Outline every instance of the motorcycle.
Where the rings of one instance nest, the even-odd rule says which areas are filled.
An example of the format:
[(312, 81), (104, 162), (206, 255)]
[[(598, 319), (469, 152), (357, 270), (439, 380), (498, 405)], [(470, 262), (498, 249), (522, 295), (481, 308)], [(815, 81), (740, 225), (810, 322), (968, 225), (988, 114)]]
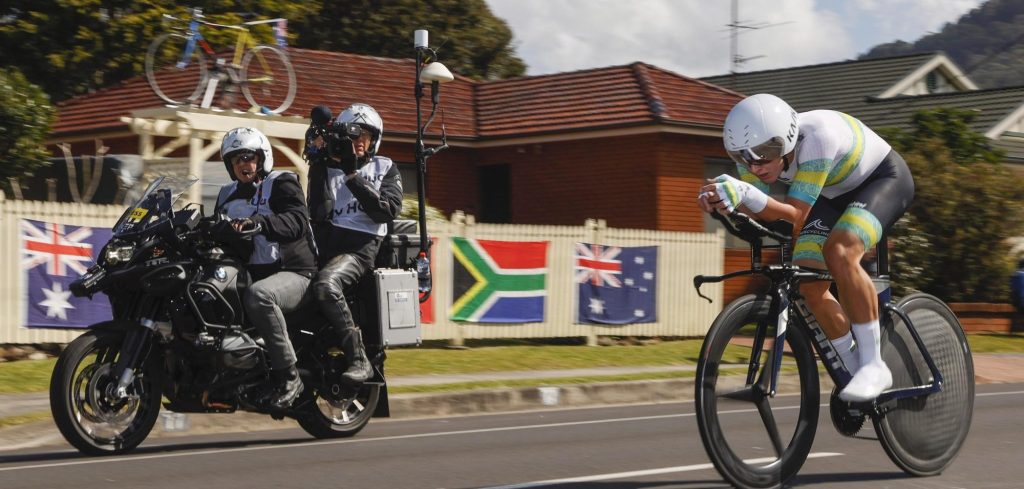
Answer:
[(367, 382), (353, 386), (341, 377), (347, 366), (338, 337), (313, 302), (286, 317), (305, 390), (288, 410), (274, 411), (254, 400), (269, 378), (267, 348), (243, 313), (242, 298), (250, 282), (241, 245), (218, 238), (216, 231), (222, 218), (203, 216), (202, 207), (191, 204), (174, 211), (175, 200), (197, 181), (193, 178), (161, 177), (152, 182), (136, 203), (128, 208), (113, 227), (113, 237), (102, 249), (95, 265), (71, 285), (71, 292), (80, 297), (105, 293), (112, 305), (113, 319), (93, 325), (69, 344), (57, 359), (50, 385), (51, 414), (64, 438), (79, 451), (89, 455), (125, 454), (144, 441), (156, 423), (161, 406), (178, 413), (229, 413), (241, 410), (262, 413), (278, 419), (293, 417), (306, 432), (317, 438), (352, 437), (364, 428), (371, 417), (390, 415), (384, 374), (385, 346), (420, 343), (417, 272), (401, 268), (414, 262), (420, 236), (393, 233), (384, 239), (374, 273), (368, 275), (346, 296), (357, 324), (362, 328), (368, 357), (375, 373)]

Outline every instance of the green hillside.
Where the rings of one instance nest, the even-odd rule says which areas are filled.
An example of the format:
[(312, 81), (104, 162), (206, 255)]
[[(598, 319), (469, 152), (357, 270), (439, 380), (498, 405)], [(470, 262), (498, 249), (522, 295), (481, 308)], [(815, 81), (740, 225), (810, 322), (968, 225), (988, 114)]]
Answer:
[(1024, 0), (990, 0), (962, 17), (955, 23), (946, 24), (940, 32), (928, 35), (912, 43), (899, 41), (876, 46), (859, 59), (875, 58), (934, 51), (944, 51), (962, 68), (973, 81), (983, 88), (1024, 85)]

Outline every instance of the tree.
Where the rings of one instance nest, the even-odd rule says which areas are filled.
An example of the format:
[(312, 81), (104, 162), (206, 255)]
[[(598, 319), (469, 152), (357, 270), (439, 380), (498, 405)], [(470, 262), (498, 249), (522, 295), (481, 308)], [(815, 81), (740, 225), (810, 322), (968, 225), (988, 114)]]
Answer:
[[(6, 64), (17, 67), (33, 82), (41, 86), (55, 100), (61, 100), (107, 86), (142, 73), (146, 51), (151, 40), (168, 29), (162, 14), (169, 14), (188, 19), (188, 9), (171, 0), (80, 0), (73, 2), (54, 0), (13, 0), (0, 7), (0, 49), (4, 54)], [(300, 16), (308, 12), (305, 3), (268, 0), (242, 2), (223, 0), (188, 2), (202, 8), (210, 21), (228, 24), (241, 23), (244, 15), (256, 12)], [(204, 31), (214, 46), (227, 46), (233, 35), (225, 31)], [(271, 27), (263, 26), (254, 32), (262, 41), (272, 41)]]
[[(193, 0), (187, 4), (201, 8), (209, 21), (235, 25), (251, 18), (289, 18), (290, 44), (298, 47), (402, 58), (412, 57), (412, 34), (415, 29), (429, 29), (444, 61), (454, 72), (478, 78), (499, 78), (524, 74), (525, 66), (511, 48), (512, 34), (507, 25), (491, 13), (484, 0), (323, 0), (306, 2), (289, 0)], [(0, 7), (0, 52), (4, 53), (4, 65), (18, 68), (32, 82), (40, 86), (57, 101), (95, 90), (143, 73), (145, 53), (151, 40), (170, 27), (164, 23), (163, 13), (188, 18), (188, 9), (173, 0), (10, 0)], [(234, 36), (230, 31), (206, 29), (202, 32), (214, 47), (230, 47)], [(253, 31), (260, 42), (274, 42), (270, 26), (254, 27)]]
[(524, 75), (526, 65), (515, 54), (511, 45), (512, 33), (507, 24), (491, 12), (484, 0), (329, 0), (321, 2), (319, 9), (313, 16), (293, 21), (299, 34), (294, 44), (299, 47), (398, 58), (412, 58), (413, 32), (418, 29), (428, 29), (431, 34), (431, 46), (437, 48), (442, 61), (456, 73), (478, 79), (497, 79)]
[(31, 174), (34, 169), (47, 164), (48, 153), (45, 149), (43, 143), (50, 130), (54, 117), (54, 109), (50, 104), (49, 98), (39, 87), (28, 82), (25, 76), (16, 70), (3, 67), (0, 71), (0, 163), (0, 185), (6, 191), (11, 191), (9, 178), (16, 178)]
[(906, 160), (915, 178), (915, 198), (907, 214), (893, 229), (893, 270), (898, 286), (928, 292), (948, 301), (1006, 302), (1008, 298), (1008, 278), (1014, 267), (1008, 239), (1024, 234), (1024, 180), (999, 163), (1003, 154), (990, 148), (985, 137), (968, 129), (973, 112), (956, 109), (939, 109), (917, 113), (910, 131), (881, 131)]

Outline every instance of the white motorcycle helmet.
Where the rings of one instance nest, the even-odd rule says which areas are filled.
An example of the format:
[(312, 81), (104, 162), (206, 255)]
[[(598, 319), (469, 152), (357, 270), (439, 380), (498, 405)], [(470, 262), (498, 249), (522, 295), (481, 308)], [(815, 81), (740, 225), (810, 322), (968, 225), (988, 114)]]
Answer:
[(224, 136), (220, 153), (226, 169), (231, 179), (236, 181), (231, 162), (231, 157), (242, 151), (251, 151), (256, 153), (259, 160), (257, 164), (257, 172), (263, 179), (273, 170), (273, 158), (271, 146), (265, 135), (257, 129), (248, 127), (240, 127), (228, 131)]
[(797, 113), (782, 99), (770, 94), (757, 94), (748, 97), (736, 104), (731, 110), (726, 118), (723, 133), (723, 140), (726, 151), (735, 162), (742, 165), (747, 165), (760, 160), (773, 160), (788, 154), (795, 148), (798, 136), (798, 126)]
[(371, 140), (366, 154), (367, 158), (371, 158), (376, 155), (380, 145), (383, 134), (383, 123), (382, 119), (374, 108), (366, 104), (360, 103), (355, 103), (346, 108), (337, 118), (335, 124), (348, 123), (354, 123), (371, 133)]

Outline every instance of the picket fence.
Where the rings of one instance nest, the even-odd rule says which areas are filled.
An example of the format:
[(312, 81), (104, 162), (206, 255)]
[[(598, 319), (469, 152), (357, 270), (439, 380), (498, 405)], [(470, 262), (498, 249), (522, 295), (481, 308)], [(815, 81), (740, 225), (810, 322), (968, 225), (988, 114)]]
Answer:
[[(600, 220), (588, 220), (581, 226), (506, 225), (476, 223), (473, 217), (456, 212), (450, 221), (431, 222), (429, 230), (436, 243), (432, 251), (434, 286), (432, 302), (434, 321), (423, 325), (423, 340), (446, 340), (459, 345), (468, 339), (584, 337), (591, 342), (604, 335), (702, 337), (723, 305), (721, 284), (706, 284), (702, 291), (715, 301), (709, 304), (695, 294), (692, 284), (694, 274), (722, 274), (724, 233), (689, 233), (610, 228)], [(545, 318), (544, 322), (511, 325), (456, 322), (448, 319), (452, 301), (452, 275), (453, 259), (450, 239), (454, 236), (481, 239), (517, 241), (548, 241)], [(658, 246), (657, 291), (657, 322), (616, 326), (581, 324), (576, 322), (577, 301), (574, 274), (574, 249), (577, 242), (619, 246)], [(66, 343), (79, 334), (80, 330), (25, 328), (24, 324), (25, 310), (24, 272), (22, 265), (18, 220), (24, 218), (62, 224), (110, 227), (123, 212), (123, 207), (12, 200), (0, 200), (0, 260), (6, 264), (0, 274), (0, 344)]]

